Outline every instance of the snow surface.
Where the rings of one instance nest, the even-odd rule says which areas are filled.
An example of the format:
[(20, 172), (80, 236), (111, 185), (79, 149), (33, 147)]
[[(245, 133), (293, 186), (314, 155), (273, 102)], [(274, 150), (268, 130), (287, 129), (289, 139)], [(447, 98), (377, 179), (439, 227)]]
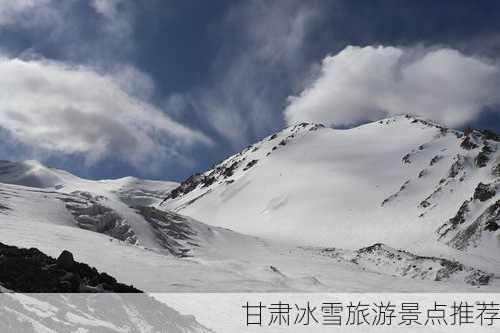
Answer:
[[(291, 127), (252, 146), (225, 161), (214, 169), (183, 183), (178, 195), (160, 204), (167, 195), (175, 192), (179, 184), (171, 182), (147, 181), (130, 177), (114, 180), (95, 181), (82, 179), (63, 171), (46, 167), (37, 162), (0, 162), (0, 242), (23, 247), (36, 247), (54, 257), (67, 248), (77, 259), (115, 276), (119, 281), (149, 292), (265, 292), (301, 291), (327, 292), (414, 292), (475, 291), (488, 292), (500, 290), (500, 260), (496, 233), (487, 233), (487, 250), (482, 245), (464, 251), (452, 246), (448, 239), (440, 240), (437, 230), (454, 217), (464, 201), (471, 200), (471, 207), (465, 223), (450, 231), (449, 238), (457, 235), (498, 198), (497, 194), (485, 201), (471, 199), (479, 182), (490, 184), (495, 178), (490, 170), (499, 157), (496, 150), (490, 154), (487, 167), (476, 167), (474, 160), (483, 147), (479, 136), (473, 138), (478, 146), (469, 150), (461, 147), (463, 134), (424, 121), (401, 116), (347, 130), (336, 130), (312, 124), (303, 124)], [(435, 273), (444, 267), (438, 257), (458, 263), (464, 269), (438, 281)], [(472, 273), (489, 275), (488, 285), (478, 286), (466, 283)], [(361, 256), (362, 248), (384, 242), (382, 250)], [(411, 252), (403, 255), (397, 249)], [(391, 259), (400, 255), (401, 261)]]
[(259, 241), (251, 244), (249, 238), (246, 244), (237, 238), (228, 240), (223, 243), (225, 251), (221, 251), (215, 256), (200, 254), (191, 258), (179, 258), (116, 240), (105, 235), (71, 226), (53, 225), (32, 221), (2, 218), (0, 222), (2, 226), (0, 242), (26, 247), (35, 247), (52, 256), (57, 256), (65, 249), (71, 251), (77, 261), (82, 261), (110, 274), (123, 283), (132, 284), (139, 289), (150, 292), (237, 292), (334, 291), (369, 292), (374, 290), (387, 291), (443, 292), (448, 291), (499, 291), (499, 284), (496, 280), (489, 286), (474, 287), (457, 280), (438, 282), (430, 280), (413, 280), (370, 271), (346, 261), (338, 261), (322, 254)]
[[(174, 210), (212, 225), (224, 227), (247, 234), (307, 245), (355, 249), (379, 243), (424, 255), (443, 256), (455, 256), (461, 253), (438, 241), (438, 229), (456, 214), (463, 202), (471, 198), (477, 185), (481, 182), (488, 184), (498, 178), (491, 170), (499, 160), (498, 142), (486, 140), (493, 150), (485, 167), (477, 167), (474, 163), (485, 141), (478, 132), (473, 133), (472, 140), (477, 142), (478, 147), (469, 150), (460, 146), (465, 136), (460, 132), (446, 129), (434, 123), (410, 116), (399, 116), (345, 130), (332, 129), (310, 124), (303, 124), (288, 128), (250, 147), (203, 174), (208, 177), (221, 168), (236, 164), (232, 176), (220, 177), (208, 186), (200, 185), (190, 192), (167, 200), (162, 207)], [(498, 231), (489, 233), (492, 242), (487, 251), (467, 251), (482, 257), (487, 257), (498, 265), (500, 246)], [(258, 161), (251, 168), (244, 170), (249, 161)], [(491, 203), (500, 198), (498, 194), (487, 202)], [(484, 207), (479, 207), (475, 211), (479, 215)]]

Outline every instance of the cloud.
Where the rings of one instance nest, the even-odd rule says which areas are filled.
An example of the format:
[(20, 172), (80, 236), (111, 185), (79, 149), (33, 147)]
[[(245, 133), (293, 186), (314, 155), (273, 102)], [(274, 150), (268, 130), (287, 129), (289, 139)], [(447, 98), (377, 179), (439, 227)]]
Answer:
[(34, 0), (0, 0), (0, 25), (7, 24), (13, 22), (17, 16), (28, 8), (36, 6)]
[(15, 55), (28, 53), (45, 55), (51, 58), (89, 64), (106, 68), (117, 62), (126, 63), (130, 55), (134, 52), (135, 44), (132, 36), (134, 32), (136, 3), (125, 0), (31, 0), (0, 0), (0, 31), (6, 34), (2, 36), (7, 41), (17, 39), (19, 35), (24, 36), (19, 44), (23, 45), (27, 41), (31, 41), (31, 46), (27, 49), (2, 50), (2, 55), (7, 53)]
[(338, 54), (328, 56), (322, 60), (320, 75), (304, 90), (297, 96), (291, 96), (284, 114), (288, 124), (304, 121), (318, 122), (330, 125), (350, 125), (369, 120), (375, 120), (388, 115), (408, 113), (430, 118), (450, 126), (460, 126), (476, 119), (484, 107), (500, 103), (500, 96), (498, 90), (500, 67), (493, 61), (466, 55), (449, 48), (439, 48), (425, 49), (419, 48), (409, 49), (393, 47), (374, 46), (360, 47), (348, 46)]
[[(0, 25), (21, 25), (27, 27), (50, 25), (54, 27), (63, 24), (67, 27), (69, 24), (63, 20), (71, 9), (72, 5), (77, 5), (79, 1), (73, 0), (67, 0), (63, 2), (55, 0), (0, 0)], [(130, 17), (126, 0), (89, 0), (89, 4), (92, 9), (106, 21), (109, 29), (115, 32), (122, 32), (120, 31), (130, 32)]]
[(55, 26), (63, 21), (60, 12), (66, 6), (61, 4), (55, 5), (53, 0), (0, 0), (0, 26), (9, 25), (19, 25), (27, 28), (37, 26), (45, 26), (50, 25)]
[(218, 28), (226, 33), (220, 36), (221, 46), (213, 61), (212, 71), (207, 83), (183, 93), (177, 94), (169, 101), (175, 113), (179, 113), (179, 107), (183, 105), (187, 112), (192, 110), (219, 135), (237, 148), (282, 126), (282, 120), (279, 106), (287, 95), (289, 88), (307, 65), (304, 52), (304, 45), (310, 32), (318, 22), (321, 12), (317, 6), (310, 3), (306, 4), (300, 1), (249, 1), (232, 6)]
[(92, 0), (90, 4), (98, 14), (100, 14), (105, 20), (105, 27), (108, 31), (114, 35), (127, 36), (131, 33), (132, 29), (132, 21), (130, 13), (127, 9), (127, 4), (125, 0)]
[[(0, 25), (7, 24), (14, 22), (23, 12), (34, 9), (37, 5), (37, 2), (34, 0), (0, 0)], [(47, 3), (51, 0), (41, 0), (38, 2), (43, 2)]]
[(110, 19), (115, 19), (119, 14), (119, 7), (123, 4), (124, 0), (92, 0), (91, 2), (91, 6), (99, 13), (105, 17), (109, 18)]
[[(22, 144), (55, 154), (71, 155), (76, 154), (85, 156), (86, 162), (90, 164), (111, 157), (115, 157), (139, 169), (151, 171), (167, 160), (174, 159), (179, 163), (189, 159), (185, 152), (195, 145), (202, 144), (209, 145), (212, 141), (203, 134), (174, 121), (147, 101), (152, 89), (151, 82), (145, 75), (131, 68), (125, 68), (121, 74), (99, 72), (87, 66), (72, 66), (64, 63), (40, 59), (30, 61), (14, 58), (0, 58), (0, 126)], [(133, 89), (136, 94), (129, 94)]]

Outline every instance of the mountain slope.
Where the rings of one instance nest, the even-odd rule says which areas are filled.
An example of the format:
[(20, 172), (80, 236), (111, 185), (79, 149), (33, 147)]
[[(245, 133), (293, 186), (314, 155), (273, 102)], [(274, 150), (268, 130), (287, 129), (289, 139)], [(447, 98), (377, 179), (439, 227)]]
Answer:
[[(471, 199), (478, 185), (495, 183), (499, 176), (499, 142), (496, 136), (475, 131), (465, 136), (460, 132), (412, 116), (399, 116), (345, 130), (338, 130), (311, 124), (302, 124), (288, 128), (257, 143), (202, 174), (191, 177), (170, 193), (162, 207), (180, 212), (210, 224), (225, 227), (248, 234), (317, 246), (330, 246), (355, 249), (381, 242), (391, 246), (429, 254), (438, 254), (449, 251), (446, 240), (438, 243), (440, 236), (438, 230), (456, 215), (464, 201)], [(493, 224), (487, 229), (482, 227), (481, 236), (492, 240), (487, 251), (468, 249), (473, 253), (498, 260), (498, 232)], [(471, 223), (473, 219), (500, 198), (497, 191), (481, 205), (475, 205), (469, 217), (448, 235), (455, 234)], [(491, 208), (493, 216), (498, 211)]]
[[(454, 274), (440, 281), (430, 275), (408, 282), (412, 276), (395, 272), (392, 261), (384, 260), (385, 254), (380, 256), (384, 263), (378, 266), (352, 262), (350, 256), (334, 257), (324, 254), (332, 252), (316, 247), (303, 249), (293, 244), (285, 244), (272, 240), (265, 240), (205, 224), (173, 212), (162, 211), (150, 206), (131, 207), (114, 203), (114, 209), (108, 206), (111, 199), (86, 192), (63, 193), (49, 189), (39, 189), (16, 185), (0, 184), (0, 203), (7, 208), (0, 210), (0, 242), (28, 248), (35, 247), (51, 256), (58, 256), (64, 249), (74, 253), (75, 260), (85, 262), (116, 277), (121, 282), (134, 285), (147, 292), (273, 292), (294, 291), (369, 291), (374, 289), (386, 291), (473, 291), (477, 283), (469, 277), (475, 272), (485, 277), (487, 285), (481, 286), (486, 291), (499, 290), (497, 277), (500, 272), (500, 266), (484, 260), (475, 260), (464, 265), (468, 273), (460, 275)], [(96, 226), (104, 227), (113, 220), (105, 217), (110, 215), (127, 216), (116, 229), (82, 227), (79, 223), (96, 221)], [(134, 234), (134, 240), (123, 238), (116, 231), (126, 224)], [(419, 258), (411, 257), (404, 262), (409, 265), (419, 263)], [(137, 217), (136, 223), (129, 223), (131, 215)], [(144, 230), (136, 229), (139, 220)], [(438, 258), (429, 261), (439, 263)]]
[(15, 162), (2, 160), (0, 163), (0, 183), (25, 186), (34, 188), (49, 189), (55, 190), (59, 192), (68, 193), (75, 191), (85, 191), (96, 194), (106, 196), (113, 196), (118, 198), (130, 205), (147, 205), (157, 203), (178, 184), (174, 182), (147, 180), (130, 177), (106, 180), (90, 180), (81, 178), (63, 170), (47, 167), (37, 161), (32, 160)]
[(179, 257), (211, 257), (218, 256), (222, 257), (227, 253), (243, 251), (246, 244), (254, 244), (254, 237), (244, 236), (223, 228), (209, 226), (190, 218), (171, 212), (160, 211), (151, 206), (128, 206), (108, 192), (109, 197), (85, 191), (77, 191), (66, 193), (50, 189), (39, 189), (23, 186), (0, 184), (0, 208), (0, 227), (5, 231), (6, 226), (13, 224), (27, 225), (32, 223), (41, 224), (41, 228), (47, 228), (48, 232), (56, 226), (62, 226), (76, 229), (72, 233), (80, 234), (78, 230), (102, 234), (118, 241), (156, 252)]
[(195, 175), (180, 184), (168, 182), (149, 181), (128, 177), (116, 180), (91, 181), (33, 162), (2, 162), (0, 177), (0, 241), (18, 246), (36, 247), (52, 256), (67, 248), (77, 258), (147, 292), (212, 291), (374, 291), (468, 291), (479, 286), (488, 292), (499, 289), (500, 261), (498, 254), (498, 138), (490, 133), (471, 132), (467, 135), (417, 118), (401, 116), (347, 130), (336, 130), (313, 124), (299, 124), (267, 138), (202, 174)]

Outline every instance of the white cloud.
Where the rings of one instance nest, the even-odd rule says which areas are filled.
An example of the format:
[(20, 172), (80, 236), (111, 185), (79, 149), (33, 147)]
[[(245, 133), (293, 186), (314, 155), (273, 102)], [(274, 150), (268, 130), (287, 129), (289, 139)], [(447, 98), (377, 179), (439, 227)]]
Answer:
[(125, 1), (122, 0), (92, 0), (91, 3), (92, 7), (99, 13), (104, 16), (109, 18), (113, 18), (117, 16), (119, 11), (118, 9), (120, 5)]
[[(51, 49), (51, 57), (55, 57), (73, 62), (89, 64), (103, 68), (108, 68), (116, 63), (128, 63), (128, 57), (135, 48), (135, 44), (131, 37), (134, 25), (133, 2), (125, 0), (66, 0), (0, 0), (0, 31), (8, 28), (6, 38), (16, 38), (12, 32), (33, 34), (39, 38), (38, 42), (23, 50), (3, 48), (0, 44), (0, 55), (8, 54), (12, 57), (38, 56), (38, 52), (45, 54)], [(82, 15), (82, 5), (88, 5), (91, 13), (87, 11)], [(89, 34), (90, 30), (95, 35)]]
[[(121, 75), (98, 72), (88, 67), (80, 66), (70, 66), (63, 63), (39, 59), (29, 61), (18, 59), (0, 58), (0, 126), (8, 131), (15, 139), (28, 146), (59, 154), (83, 154), (89, 164), (114, 155), (124, 161), (144, 170), (153, 168), (169, 158), (181, 161), (186, 158), (184, 150), (196, 144), (210, 144), (211, 140), (201, 133), (190, 129), (174, 121), (146, 100), (152, 88), (151, 83), (144, 74), (129, 68)], [(141, 97), (139, 93), (132, 95), (126, 91), (134, 89), (145, 94)], [(129, 84), (123, 85), (126, 80)]]
[[(54, 26), (62, 23), (62, 17), (61, 12), (65, 5), (61, 4), (54, 5), (53, 0), (0, 0), (0, 26), (7, 25), (19, 25), (24, 27), (47, 26)], [(73, 1), (65, 1), (67, 3)]]
[(357, 47), (349, 46), (336, 55), (328, 56), (323, 60), (319, 76), (298, 96), (289, 96), (289, 104), (285, 111), (286, 121), (290, 124), (302, 121), (318, 122), (330, 125), (349, 125), (368, 120), (375, 120), (387, 115), (409, 113), (433, 119), (450, 126), (460, 126), (477, 118), (483, 107), (500, 103), (498, 88), (500, 69), (498, 65), (488, 60), (468, 56), (450, 48), (439, 48), (423, 50), (388, 47)]
[[(321, 10), (316, 5), (306, 4), (300, 1), (277, 1), (273, 2), (247, 1), (232, 7), (222, 22), (222, 29), (233, 32), (228, 35), (235, 39), (223, 44), (212, 65), (213, 75), (209, 83), (192, 91), (185, 92), (183, 100), (199, 114), (212, 128), (236, 147), (240, 147), (256, 137), (261, 137), (281, 125), (281, 113), (276, 111), (276, 106), (282, 102), (285, 92), (297, 76), (301, 76), (305, 61), (303, 49), (309, 35), (321, 16)], [(175, 111), (181, 104), (172, 105)]]
[[(67, 23), (62, 20), (68, 7), (74, 4), (76, 0), (66, 0), (63, 2), (55, 0), (0, 0), (0, 25), (13, 24), (18, 24), (32, 27), (37, 25), (46, 24)], [(124, 30), (128, 33), (130, 28), (129, 15), (126, 9), (126, 0), (90, 0), (89, 5), (101, 16), (106, 20), (111, 30), (119, 31)], [(57, 22), (50, 22), (57, 16)]]
[(92, 0), (90, 4), (98, 14), (100, 14), (106, 21), (106, 26), (107, 30), (115, 35), (127, 36), (131, 32), (132, 28), (131, 26), (132, 22), (129, 13), (125, 9), (126, 4), (125, 0)]
[(12, 23), (15, 21), (18, 16), (27, 10), (33, 9), (36, 5), (35, 0), (0, 0), (0, 25)]

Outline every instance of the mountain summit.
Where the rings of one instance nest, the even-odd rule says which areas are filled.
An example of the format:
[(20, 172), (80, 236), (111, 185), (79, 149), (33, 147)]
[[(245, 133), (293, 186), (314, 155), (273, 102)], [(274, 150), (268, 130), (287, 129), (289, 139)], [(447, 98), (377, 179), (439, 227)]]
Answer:
[(479, 286), (488, 291), (499, 291), (500, 260), (499, 256), (500, 182), (500, 139), (494, 133), (469, 130), (465, 133), (413, 116), (398, 116), (348, 129), (332, 129), (319, 124), (303, 123), (289, 127), (250, 146), (203, 173), (193, 175), (181, 183), (142, 180), (130, 177), (113, 180), (86, 180), (61, 170), (48, 168), (37, 162), (0, 162), (0, 242), (20, 247), (36, 248), (50, 256), (56, 256), (64, 250), (70, 251), (77, 259), (147, 292), (282, 291), (367, 291), (418, 292), (470, 290)]
[(417, 117), (405, 115), (389, 118), (349, 129), (334, 129), (315, 124), (304, 123), (287, 128), (249, 147), (205, 172), (188, 178), (169, 194), (164, 207), (201, 220), (207, 223), (262, 237), (281, 239), (311, 246), (334, 246), (354, 249), (380, 242), (396, 247), (421, 252), (443, 251), (443, 245), (498, 259), (499, 243), (498, 237), (500, 164), (499, 138), (492, 133), (475, 131), (463, 133)]

